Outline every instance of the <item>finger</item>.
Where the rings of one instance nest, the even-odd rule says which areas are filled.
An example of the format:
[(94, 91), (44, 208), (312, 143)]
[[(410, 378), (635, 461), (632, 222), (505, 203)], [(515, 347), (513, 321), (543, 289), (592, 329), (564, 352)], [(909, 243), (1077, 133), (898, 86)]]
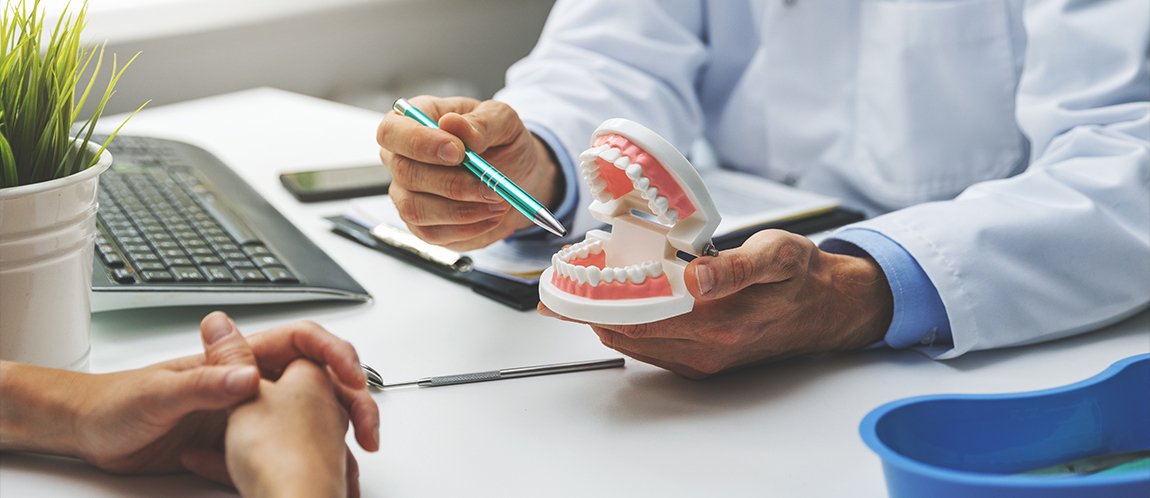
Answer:
[(510, 203), (504, 202), (495, 204), (491, 203), (464, 202), (435, 195), (401, 189), (389, 194), (405, 224), (419, 226), (464, 225), (501, 218), (510, 208)]
[(505, 238), (502, 219), (491, 219), (465, 225), (449, 225), (427, 226), (406, 225), (409, 230), (422, 240), (457, 251), (468, 250), (486, 246), (493, 242)]
[(476, 176), (463, 168), (420, 162), (411, 158), (397, 155), (391, 155), (387, 164), (393, 175), (393, 185), (409, 191), (435, 195), (457, 201), (483, 203), (505, 203), (503, 199), (490, 188), (485, 186)]
[(307, 358), (331, 368), (340, 383), (352, 389), (361, 389), (366, 387), (366, 380), (355, 348), (349, 343), (332, 334), (315, 322), (305, 320), (278, 327), (247, 337), (261, 369), (270, 372), (281, 372), (296, 358)]
[(358, 498), (361, 494), (359, 481), (360, 473), (359, 466), (357, 460), (349, 449), (345, 447), (346, 457), (346, 467), (347, 493), (349, 498)]
[(807, 238), (778, 230), (765, 230), (752, 236), (740, 247), (721, 252), (718, 256), (697, 258), (688, 264), (685, 274), (685, 282), (690, 293), (697, 299), (711, 300), (726, 297), (754, 284), (780, 282), (790, 279), (809, 265), (815, 250), (813, 243)]
[(441, 128), (461, 139), (466, 146), (474, 152), (482, 154), (490, 147), (514, 143), (526, 129), (515, 110), (504, 103), (492, 100), (480, 102), (471, 112), (465, 114), (451, 113), (444, 114), (438, 121)]
[(342, 385), (335, 385), (334, 390), (337, 399), (348, 413), (355, 432), (355, 436), (357, 441), (363, 449), (372, 452), (378, 451), (380, 446), (379, 437), (380, 415), (378, 405), (366, 389), (351, 389)]
[(244, 366), (205, 366), (180, 372), (171, 372), (152, 377), (149, 382), (139, 388), (144, 390), (142, 409), (156, 414), (163, 421), (174, 421), (194, 411), (217, 410), (229, 408), (256, 395), (260, 378), (256, 366), (246, 365)]
[(227, 469), (225, 456), (222, 452), (205, 449), (186, 449), (180, 455), (181, 464), (190, 472), (206, 479), (234, 488), (234, 484)]
[(706, 372), (679, 360), (680, 352), (687, 348), (696, 346), (685, 341), (669, 339), (645, 340), (634, 339), (605, 328), (593, 326), (593, 330), (604, 345), (637, 360), (662, 368), (692, 379), (702, 379), (716, 372)]
[(248, 343), (240, 333), (231, 319), (224, 312), (216, 311), (205, 316), (201, 323), (201, 337), (205, 352), (206, 363), (210, 365), (256, 365), (256, 360)]
[[(436, 128), (423, 126), (413, 119), (390, 111), (382, 121), (377, 131), (377, 142), (381, 147), (401, 156), (409, 157), (421, 162), (444, 165), (458, 165), (463, 161), (464, 147), (462, 141), (450, 133)], [(410, 103), (436, 122), (444, 114), (450, 112), (461, 113), (468, 112), (475, 107), (477, 100), (460, 97), (440, 98), (421, 96), (410, 99)]]
[(583, 324), (587, 324), (587, 322), (576, 320), (559, 314), (549, 308), (541, 300), (537, 305), (537, 310), (539, 314), (543, 316), (573, 323)]

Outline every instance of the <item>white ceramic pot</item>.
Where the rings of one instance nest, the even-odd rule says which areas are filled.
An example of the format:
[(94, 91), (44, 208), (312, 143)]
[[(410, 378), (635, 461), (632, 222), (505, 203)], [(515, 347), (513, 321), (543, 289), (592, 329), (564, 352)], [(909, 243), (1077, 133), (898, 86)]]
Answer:
[[(95, 165), (65, 178), (12, 188), (0, 188), (0, 359), (81, 371), (87, 371), (90, 349), (90, 299), (93, 250), (96, 226), (98, 176), (112, 165), (112, 157), (106, 150)], [(89, 144), (92, 155), (99, 149), (98, 145)]]

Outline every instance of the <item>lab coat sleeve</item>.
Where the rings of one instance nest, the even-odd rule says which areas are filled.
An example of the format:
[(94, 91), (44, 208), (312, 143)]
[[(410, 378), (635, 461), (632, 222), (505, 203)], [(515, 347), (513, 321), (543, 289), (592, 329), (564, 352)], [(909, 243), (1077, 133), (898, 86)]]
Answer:
[[(588, 147), (592, 132), (604, 120), (617, 117), (633, 119), (656, 131), (681, 150), (688, 150), (701, 133), (702, 114), (694, 86), (707, 58), (706, 48), (701, 36), (702, 2), (697, 0), (630, 0), (622, 3), (599, 0), (560, 0), (555, 4), (536, 46), (528, 56), (508, 70), (506, 87), (495, 95), (495, 99), (510, 104), (524, 121), (546, 128), (563, 146), (554, 153), (575, 157)], [(584, 182), (578, 181), (567, 189), (579, 189), (573, 226), (568, 227), (572, 237), (581, 237), (589, 229), (599, 225), (585, 208), (591, 197)]]
[(880, 232), (906, 249), (920, 264), (938, 290), (951, 325), (953, 348), (927, 351), (937, 358), (951, 358), (973, 350), (1033, 343), (1089, 331), (1134, 314), (1150, 303), (1150, 78), (1147, 56), (1150, 40), (1150, 1), (1051, 0), (1029, 2), (1024, 15), (1027, 39), (1024, 68), (1017, 93), (1016, 119), (1031, 144), (1031, 162), (1026, 171), (1012, 178), (976, 184), (951, 201), (923, 204), (884, 215), (855, 226)]

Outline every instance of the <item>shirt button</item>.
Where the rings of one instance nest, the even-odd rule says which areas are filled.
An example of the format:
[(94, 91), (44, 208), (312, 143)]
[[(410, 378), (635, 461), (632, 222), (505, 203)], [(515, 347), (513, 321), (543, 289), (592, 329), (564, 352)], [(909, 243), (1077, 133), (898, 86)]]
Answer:
[(797, 174), (791, 173), (787, 173), (782, 179), (782, 183), (783, 183), (789, 186), (793, 186), (797, 184), (800, 178)]

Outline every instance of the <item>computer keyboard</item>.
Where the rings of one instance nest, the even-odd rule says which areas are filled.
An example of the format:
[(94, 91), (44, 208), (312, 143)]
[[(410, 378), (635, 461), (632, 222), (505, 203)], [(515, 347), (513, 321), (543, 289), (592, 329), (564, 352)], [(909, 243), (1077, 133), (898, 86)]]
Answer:
[(118, 136), (110, 148), (114, 165), (100, 178), (98, 222), (93, 280), (93, 311), (152, 306), (248, 304), (331, 299), (362, 301), (371, 300), (367, 292), (227, 166), (205, 150), (180, 142), (155, 138)]

